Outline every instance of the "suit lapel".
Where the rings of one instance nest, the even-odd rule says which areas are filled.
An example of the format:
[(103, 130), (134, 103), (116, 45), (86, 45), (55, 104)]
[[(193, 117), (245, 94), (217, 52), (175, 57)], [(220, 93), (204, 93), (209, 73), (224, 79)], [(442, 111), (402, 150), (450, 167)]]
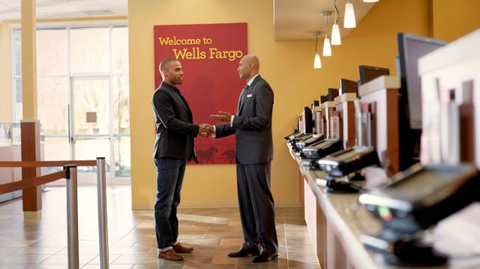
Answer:
[(240, 114), (244, 105), (245, 104), (248, 97), (248, 95), (252, 93), (256, 83), (259, 81), (260, 77), (260, 75), (258, 75), (253, 81), (251, 84), (248, 88), (244, 95), (244, 101), (240, 103), (239, 102), (239, 106), (238, 113), (236, 114)]
[(193, 119), (191, 111), (187, 103), (186, 104), (186, 100), (184, 101), (183, 101), (181, 96), (177, 93), (176, 94), (175, 90), (165, 85), (165, 89), (170, 92), (176, 102), (181, 104), (185, 110), (190, 121), (193, 122)]

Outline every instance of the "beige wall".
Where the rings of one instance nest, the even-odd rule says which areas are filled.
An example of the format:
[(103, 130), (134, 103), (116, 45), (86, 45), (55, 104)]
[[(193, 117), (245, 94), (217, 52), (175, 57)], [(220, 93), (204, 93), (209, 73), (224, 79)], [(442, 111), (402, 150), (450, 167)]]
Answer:
[(0, 109), (0, 122), (7, 123), (12, 122), (12, 104), (11, 75), (11, 66), (10, 41), (11, 43), (9, 24), (4, 22), (3, 24), (0, 24), (0, 98), (1, 102)]
[[(396, 32), (405, 31), (425, 35), (429, 34), (428, 9), (428, 1), (409, 0), (381, 1), (374, 6), (366, 17), (343, 43), (341, 47), (333, 47), (333, 57), (327, 58), (322, 57), (322, 70), (313, 70), (314, 40), (298, 41), (274, 41), (274, 34), (272, 1), (247, 0), (241, 1), (231, 0), (175, 1), (171, 0), (159, 1), (138, 0), (129, 2), (131, 130), (132, 144), (132, 196), (133, 208), (152, 208), (155, 196), (155, 167), (152, 160), (152, 149), (154, 138), (154, 123), (151, 105), (151, 98), (154, 88), (153, 47), (153, 25), (248, 22), (248, 52), (258, 55), (261, 61), (261, 74), (271, 85), (275, 93), (274, 118), (273, 126), (274, 138), (274, 160), (272, 164), (272, 189), (277, 205), (299, 205), (299, 193), (298, 170), (285, 145), (283, 137), (292, 132), (296, 115), (300, 113), (304, 106), (309, 106), (313, 100), (326, 93), (327, 87), (338, 87), (340, 77), (358, 80), (358, 65), (362, 64), (389, 67), (395, 74), (394, 59), (397, 54), (396, 41)], [(182, 206), (237, 205), (235, 165), (201, 165), (199, 166), (188, 166), (182, 193)], [(404, 14), (409, 14), (407, 21)]]

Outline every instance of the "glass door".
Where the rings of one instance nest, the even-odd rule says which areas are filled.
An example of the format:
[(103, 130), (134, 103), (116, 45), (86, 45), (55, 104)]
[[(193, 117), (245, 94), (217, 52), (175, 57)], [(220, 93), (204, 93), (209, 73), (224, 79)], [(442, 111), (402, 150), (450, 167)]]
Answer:
[[(130, 184), (130, 129), (128, 63), (128, 29), (125, 25), (111, 26), (59, 27), (37, 29), (37, 107), (40, 130), (42, 160), (61, 160), (106, 158), (107, 179), (114, 184)], [(17, 123), (23, 118), (22, 113), (21, 34), (20, 29), (12, 29), (12, 70), (13, 122)], [(96, 183), (95, 167), (78, 167), (81, 178), (88, 178), (91, 183)], [(42, 168), (42, 175), (62, 170), (62, 166)], [(57, 185), (65, 185), (64, 179), (48, 184)], [(78, 181), (82, 184), (86, 181)]]
[[(109, 76), (104, 77), (76, 77), (71, 79), (70, 125), (69, 132), (72, 158), (76, 160), (93, 160), (99, 157), (105, 157), (106, 165), (107, 182), (111, 183), (115, 176), (113, 167), (115, 162), (111, 153), (113, 149), (112, 144), (113, 139), (111, 122), (112, 112), (111, 105)], [(79, 177), (80, 182), (91, 183), (96, 182), (96, 167), (78, 167)]]

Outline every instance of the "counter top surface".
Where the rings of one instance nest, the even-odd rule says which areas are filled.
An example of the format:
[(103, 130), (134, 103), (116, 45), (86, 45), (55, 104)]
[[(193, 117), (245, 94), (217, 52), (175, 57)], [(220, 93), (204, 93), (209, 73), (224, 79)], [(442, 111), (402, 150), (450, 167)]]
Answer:
[(410, 267), (389, 265), (383, 262), (381, 256), (373, 251), (366, 249), (360, 240), (362, 234), (377, 234), (381, 227), (381, 223), (370, 214), (358, 201), (360, 193), (346, 194), (338, 194), (328, 193), (325, 188), (316, 184), (316, 180), (326, 178), (325, 171), (309, 170), (302, 165), (301, 159), (296, 156), (290, 148), (291, 157), (296, 161), (300, 171), (305, 180), (315, 195), (320, 206), (328, 222), (331, 223), (345, 250), (347, 256), (355, 266), (355, 268), (377, 269), (394, 269), (415, 268), (420, 269), (427, 268), (431, 269), (458, 268), (480, 268), (480, 262), (478, 257), (474, 260), (450, 259), (448, 264), (443, 266), (433, 266), (424, 267), (420, 266)]

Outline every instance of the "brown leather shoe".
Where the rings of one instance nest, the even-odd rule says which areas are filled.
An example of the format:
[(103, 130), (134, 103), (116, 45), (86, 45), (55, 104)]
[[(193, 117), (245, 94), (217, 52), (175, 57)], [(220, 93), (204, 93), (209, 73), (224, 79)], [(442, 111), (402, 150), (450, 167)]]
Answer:
[(169, 250), (163, 252), (159, 252), (158, 254), (158, 258), (159, 258), (172, 261), (181, 261), (183, 260), (183, 256), (177, 254), (173, 249), (169, 249)]
[(194, 248), (192, 247), (185, 247), (183, 246), (179, 243), (177, 243), (174, 247), (173, 245), (173, 250), (177, 253), (190, 253), (194, 251)]

